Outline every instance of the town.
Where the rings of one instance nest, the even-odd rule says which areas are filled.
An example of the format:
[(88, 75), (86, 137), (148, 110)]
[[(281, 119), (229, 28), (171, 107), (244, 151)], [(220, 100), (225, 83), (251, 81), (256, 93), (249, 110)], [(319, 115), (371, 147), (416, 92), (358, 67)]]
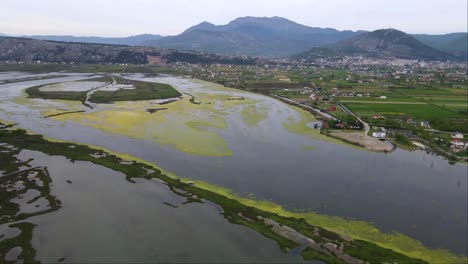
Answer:
[(361, 130), (365, 127), (361, 122), (369, 125), (368, 135), (378, 139), (391, 141), (394, 145), (408, 149), (421, 148), (449, 158), (451, 161), (467, 159), (468, 141), (466, 137), (468, 130), (468, 75), (465, 63), (447, 62), (431, 62), (399, 59), (389, 60), (355, 57), (347, 57), (337, 60), (328, 59), (307, 60), (275, 59), (264, 65), (204, 64), (177, 63), (165, 65), (173, 73), (218, 83), (230, 87), (272, 96), (305, 109), (315, 109), (311, 112), (324, 122), (320, 127), (325, 134), (331, 129), (352, 130)]

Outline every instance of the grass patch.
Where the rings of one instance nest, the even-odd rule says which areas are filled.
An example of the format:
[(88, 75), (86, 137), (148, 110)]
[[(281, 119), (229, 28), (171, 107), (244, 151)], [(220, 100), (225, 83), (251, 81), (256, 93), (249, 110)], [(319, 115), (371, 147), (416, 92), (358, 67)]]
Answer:
[(345, 264), (347, 263), (342, 260), (338, 259), (333, 256), (327, 255), (317, 251), (309, 247), (308, 247), (302, 251), (301, 252), (301, 256), (306, 260), (319, 260), (329, 264)]
[[(113, 77), (117, 82), (117, 84), (131, 85), (135, 87), (135, 89), (119, 89), (115, 91), (101, 91), (99, 90), (95, 92), (90, 96), (89, 101), (93, 103), (111, 103), (119, 101), (135, 101), (144, 100), (165, 99), (169, 98), (180, 97), (181, 95), (178, 91), (168, 84), (156, 83), (130, 80), (118, 77)], [(41, 87), (49, 86), (50, 84), (28, 88), (24, 91), (28, 94), (28, 98), (35, 98), (61, 100), (65, 100), (78, 101), (83, 103), (86, 101), (87, 95), (90, 90), (86, 91), (41, 91)], [(92, 81), (101, 81), (109, 84), (113, 81), (109, 76), (86, 80), (87, 82)]]
[(419, 120), (429, 120), (451, 118), (463, 118), (464, 116), (454, 112), (437, 107), (432, 105), (426, 104), (415, 105), (403, 104), (379, 104), (357, 103), (345, 103), (346, 106), (350, 108), (350, 110), (354, 112), (360, 116), (364, 116), (369, 117), (375, 114), (379, 114), (391, 117), (393, 115), (387, 113), (400, 113), (402, 114), (397, 116), (400, 117), (411, 118)]
[(409, 138), (403, 135), (399, 134), (397, 134), (396, 136), (395, 134), (394, 143), (395, 143), (400, 147), (405, 149), (412, 150), (417, 148), (409, 139)]
[[(383, 249), (369, 242), (361, 240), (354, 240), (352, 246), (344, 247), (344, 252), (349, 255), (353, 256), (360, 259), (365, 259), (371, 263), (394, 263), (396, 262), (400, 264), (422, 264), (427, 262), (417, 259), (407, 257), (388, 249)], [(395, 261), (396, 258), (399, 261)]]
[(10, 228), (16, 228), (20, 229), (21, 233), (17, 236), (12, 238), (5, 239), (0, 241), (0, 261), (4, 261), (2, 263), (8, 264), (13, 263), (17, 263), (17, 261), (6, 261), (5, 258), (6, 254), (12, 249), (16, 247), (21, 247), (22, 251), (18, 258), (22, 260), (23, 263), (40, 263), (35, 260), (36, 250), (31, 246), (32, 233), (35, 226), (34, 224), (26, 222), (21, 223), (17, 223), (9, 225)]
[(135, 89), (121, 89), (114, 91), (97, 91), (91, 95), (90, 102), (97, 103), (110, 103), (118, 101), (134, 101), (145, 100), (164, 99), (178, 97), (182, 95), (170, 85), (166, 84), (138, 81), (114, 77), (117, 81), (118, 84), (122, 84), (131, 85), (135, 87)]
[(36, 86), (34, 87), (28, 88), (24, 91), (28, 94), (28, 98), (54, 99), (57, 100), (67, 100), (83, 102), (87, 99), (86, 98), (87, 91), (41, 91), (40, 88), (50, 85), (51, 84), (47, 84), (47, 85)]

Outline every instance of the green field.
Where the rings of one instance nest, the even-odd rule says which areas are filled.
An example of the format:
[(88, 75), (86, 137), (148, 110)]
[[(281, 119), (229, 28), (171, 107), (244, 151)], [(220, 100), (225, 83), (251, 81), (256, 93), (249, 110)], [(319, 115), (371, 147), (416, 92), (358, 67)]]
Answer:
[(388, 94), (386, 99), (382, 99), (378, 97), (356, 97), (358, 96), (350, 97), (337, 97), (337, 99), (343, 102), (349, 101), (353, 101), (372, 102), (380, 102), (384, 103), (389, 102), (421, 102), (418, 99), (410, 97), (398, 97), (388, 96)]
[(411, 96), (429, 96), (456, 95), (460, 96), (461, 95), (465, 95), (466, 97), (467, 92), (467, 88), (399, 88), (395, 89), (392, 89), (393, 91)]
[[(398, 119), (403, 120), (411, 118), (417, 121), (429, 121), (433, 128), (448, 131), (457, 131), (468, 132), (468, 90), (466, 87), (458, 88), (440, 87), (434, 88), (426, 88), (422, 87), (414, 88), (401, 88), (376, 88), (373, 90), (369, 88), (363, 89), (354, 89), (355, 92), (367, 92), (371, 93), (371, 97), (338, 97), (337, 99), (346, 105), (352, 111), (361, 117), (369, 119), (376, 114), (382, 115), (389, 119)], [(352, 92), (353, 89), (340, 89), (339, 92)], [(378, 97), (382, 95), (386, 95), (386, 100)]]
[(429, 121), (439, 119), (461, 119), (466, 118), (466, 116), (443, 108), (428, 104), (420, 104), (416, 105), (410, 104), (384, 104), (362, 103), (357, 103), (354, 102), (350, 103), (344, 103), (347, 107), (358, 115), (364, 117), (369, 117), (375, 114), (380, 114), (388, 117), (401, 118), (412, 118), (418, 120), (427, 120)]

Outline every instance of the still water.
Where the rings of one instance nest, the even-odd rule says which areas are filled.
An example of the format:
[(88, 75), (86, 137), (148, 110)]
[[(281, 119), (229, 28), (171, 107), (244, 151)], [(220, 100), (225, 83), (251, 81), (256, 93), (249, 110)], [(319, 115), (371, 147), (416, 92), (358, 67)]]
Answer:
[(44, 263), (54, 263), (63, 258), (65, 262), (78, 263), (137, 263), (147, 262), (151, 263), (162, 262), (218, 263), (227, 261), (231, 263), (250, 263), (273, 262), (282, 263), (301, 262), (300, 255), (289, 255), (282, 253), (275, 241), (271, 240), (252, 230), (243, 226), (230, 224), (221, 214), (217, 205), (210, 203), (201, 204), (197, 203), (183, 204), (186, 199), (173, 193), (165, 184), (157, 180), (138, 180), (134, 183), (126, 182), (124, 174), (87, 162), (71, 162), (66, 158), (58, 156), (49, 156), (36, 151), (23, 150), (18, 157), (22, 160), (34, 159), (28, 164), (32, 166), (47, 166), (53, 184), (51, 191), (62, 202), (62, 208), (56, 212), (27, 219), (38, 225), (34, 230), (32, 243), (38, 254), (37, 259)]
[[(12, 101), (12, 95), (19, 96), (22, 89), (40, 83), (32, 82), (0, 85), (0, 119), (17, 122), (19, 126), (52, 138), (102, 146), (111, 150), (130, 154), (154, 163), (178, 176), (200, 180), (226, 187), (242, 195), (252, 195), (261, 200), (271, 200), (291, 210), (298, 209), (312, 210), (321, 213), (370, 222), (383, 231), (397, 231), (421, 241), (424, 245), (435, 248), (444, 248), (459, 254), (467, 255), (467, 164), (449, 165), (447, 161), (420, 151), (410, 152), (398, 149), (394, 153), (385, 154), (373, 153), (347, 146), (336, 144), (289, 132), (281, 123), (296, 112), (293, 108), (269, 97), (237, 91), (227, 91), (199, 81), (170, 77), (147, 78), (136, 75), (130, 78), (171, 84), (181, 92), (193, 94), (200, 92), (241, 96), (258, 100), (257, 107), (268, 107), (270, 115), (256, 126), (248, 126), (242, 121), (239, 111), (232, 111), (226, 119), (228, 125), (226, 129), (215, 130), (226, 142), (233, 154), (226, 157), (211, 157), (190, 155), (168, 146), (156, 144), (149, 139), (137, 139), (103, 131), (74, 122), (58, 122), (51, 119), (41, 119), (39, 110)], [(88, 76), (69, 76), (67, 82)], [(112, 208), (119, 204), (110, 201), (104, 207)], [(131, 194), (133, 202), (139, 200), (137, 192)], [(300, 149), (304, 146), (313, 146), (314, 150)], [(8, 97), (2, 97), (3, 90), (10, 93)], [(54, 83), (54, 79), (39, 81)], [(148, 184), (139, 183), (134, 186)]]

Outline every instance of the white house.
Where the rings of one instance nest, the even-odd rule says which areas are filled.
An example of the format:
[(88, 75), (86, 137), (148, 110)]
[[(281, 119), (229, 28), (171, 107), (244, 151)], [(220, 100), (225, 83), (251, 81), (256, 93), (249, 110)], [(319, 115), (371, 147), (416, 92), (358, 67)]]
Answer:
[(429, 128), (430, 126), (429, 122), (427, 121), (421, 121), (420, 125), (423, 127)]
[(466, 143), (463, 142), (456, 139), (455, 139), (451, 141), (451, 146), (455, 148), (462, 149), (466, 149), (467, 146)]
[(372, 135), (373, 137), (378, 138), (384, 138), (386, 137), (386, 133), (382, 131), (376, 131), (378, 132), (373, 132)]
[(451, 137), (455, 139), (463, 139), (464, 137), (465, 136), (461, 133), (459, 132), (455, 132), (451, 134)]

